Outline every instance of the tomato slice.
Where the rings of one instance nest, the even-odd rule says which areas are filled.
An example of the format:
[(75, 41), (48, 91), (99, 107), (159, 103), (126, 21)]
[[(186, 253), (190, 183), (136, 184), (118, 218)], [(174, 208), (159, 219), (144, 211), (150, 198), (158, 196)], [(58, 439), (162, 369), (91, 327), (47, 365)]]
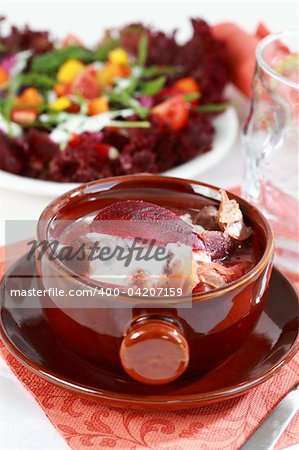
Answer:
[(108, 161), (109, 159), (109, 153), (111, 146), (107, 144), (101, 143), (96, 145), (96, 149), (98, 153), (100, 159), (103, 163)]
[(155, 116), (160, 118), (164, 122), (168, 124), (171, 128), (175, 130), (179, 130), (183, 128), (187, 123), (189, 116), (189, 112), (188, 105), (185, 99), (184, 95), (175, 95), (175, 96), (159, 104), (152, 109), (151, 113)]
[[(185, 77), (178, 80), (171, 85), (161, 90), (155, 97), (156, 101), (160, 102), (176, 95), (194, 93), (200, 93), (200, 87), (196, 80), (192, 77)], [(194, 100), (190, 103), (195, 106), (198, 104), (198, 100)]]
[(173, 88), (177, 89), (181, 91), (181, 93), (196, 93), (200, 91), (200, 88), (196, 80), (192, 77), (185, 77), (178, 80), (173, 84)]
[(89, 67), (81, 73), (77, 75), (71, 85), (71, 89), (72, 93), (80, 95), (87, 99), (93, 99), (99, 96), (100, 90), (99, 84), (98, 84), (96, 76), (96, 70)]
[(72, 133), (71, 139), (68, 144), (71, 147), (75, 147), (79, 145), (81, 140), (81, 139), (80, 135), (76, 134), (77, 133)]
[(37, 116), (37, 111), (34, 109), (30, 108), (24, 109), (18, 108), (14, 108), (11, 113), (11, 120), (21, 125), (29, 125), (33, 123), (36, 120)]
[(78, 103), (72, 102), (70, 106), (66, 109), (67, 112), (72, 113), (79, 113), (81, 109), (81, 107)]

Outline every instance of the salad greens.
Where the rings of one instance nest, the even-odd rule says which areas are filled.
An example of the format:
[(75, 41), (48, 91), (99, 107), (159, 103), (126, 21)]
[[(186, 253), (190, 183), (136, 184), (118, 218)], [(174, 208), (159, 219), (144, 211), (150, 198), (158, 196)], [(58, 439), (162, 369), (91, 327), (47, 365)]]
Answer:
[(144, 67), (146, 63), (148, 55), (148, 39), (146, 35), (142, 35), (139, 42), (138, 53), (137, 62), (137, 66), (142, 67)]
[(0, 162), (1, 169), (19, 175), (60, 182), (83, 182), (109, 176), (144, 172), (161, 173), (211, 149), (215, 130), (211, 123), (214, 115), (223, 111), (230, 105), (223, 102), (224, 88), (229, 79), (225, 52), (208, 24), (199, 18), (191, 19), (192, 32), (190, 39), (183, 43), (178, 41), (175, 31), (168, 33), (163, 30), (154, 30), (139, 22), (118, 28), (104, 30), (100, 43), (89, 48), (74, 34), (68, 34), (59, 42), (46, 31), (34, 30), (27, 26), (22, 28), (12, 26), (9, 33), (0, 36), (0, 147), (5, 156)]
[(197, 110), (200, 112), (205, 113), (215, 113), (222, 112), (231, 107), (232, 107), (233, 104), (230, 102), (225, 102), (227, 103), (211, 104), (207, 104), (198, 106)]
[[(176, 131), (185, 126), (192, 109), (202, 113), (222, 112), (231, 104), (211, 104), (197, 105), (201, 96), (200, 87), (193, 77), (183, 77), (169, 85), (169, 77), (179, 72), (182, 68), (174, 66), (148, 66), (149, 52), (149, 37), (137, 25), (136, 32), (141, 33), (138, 43), (137, 54), (134, 58), (120, 46), (120, 37), (115, 37), (109, 31), (99, 47), (92, 49), (85, 48), (78, 43), (55, 49), (42, 54), (33, 56), (30, 52), (20, 52), (16, 65), (11, 73), (4, 99), (0, 99), (0, 112), (6, 123), (13, 121), (25, 129), (32, 127), (41, 127), (54, 132), (56, 127), (61, 128), (61, 113), (67, 123), (71, 121), (73, 125), (84, 119), (86, 124), (101, 123), (101, 116), (109, 112), (114, 113), (129, 108), (132, 118), (121, 115), (114, 122), (119, 128), (146, 128), (150, 126), (150, 119), (153, 114)], [(93, 121), (93, 116), (99, 120)]]
[(77, 59), (85, 63), (91, 63), (97, 61), (105, 61), (110, 51), (117, 47), (119, 40), (111, 38), (104, 43), (97, 49), (93, 51), (83, 47), (75, 46), (71, 46), (64, 48), (57, 49), (51, 52), (35, 57), (32, 62), (31, 70), (34, 72), (53, 72), (59, 69), (62, 64), (69, 59)]

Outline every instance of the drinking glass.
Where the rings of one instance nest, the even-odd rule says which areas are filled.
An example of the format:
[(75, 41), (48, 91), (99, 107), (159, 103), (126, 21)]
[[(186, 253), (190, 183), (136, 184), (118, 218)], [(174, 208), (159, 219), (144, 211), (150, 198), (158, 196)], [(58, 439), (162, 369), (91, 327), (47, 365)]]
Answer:
[(298, 273), (299, 258), (298, 217), (298, 138), (299, 100), (298, 31), (287, 31), (277, 34), (269, 35), (260, 42), (256, 51), (256, 69), (253, 84), (250, 111), (246, 121), (243, 133), (243, 139), (245, 151), (245, 173), (242, 191), (244, 197), (259, 208), (271, 222), (276, 238), (276, 251), (275, 255), (276, 263), (289, 271)]

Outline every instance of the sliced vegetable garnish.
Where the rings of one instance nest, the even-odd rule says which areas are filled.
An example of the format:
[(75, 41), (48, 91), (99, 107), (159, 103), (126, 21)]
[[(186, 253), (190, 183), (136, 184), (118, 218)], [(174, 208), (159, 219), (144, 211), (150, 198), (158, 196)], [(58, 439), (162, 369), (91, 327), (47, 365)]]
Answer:
[(20, 82), (22, 86), (35, 86), (39, 87), (43, 89), (51, 89), (54, 85), (56, 81), (54, 77), (48, 76), (49, 75), (34, 72), (30, 72), (28, 73), (24, 73), (20, 75)]
[(113, 63), (115, 64), (124, 65), (128, 65), (129, 63), (129, 59), (128, 55), (126, 51), (120, 48), (116, 48), (114, 49), (108, 53), (108, 60)]
[(178, 130), (182, 129), (187, 123), (189, 115), (188, 105), (183, 95), (178, 95), (173, 97), (154, 107), (151, 112), (154, 116), (158, 117), (173, 129)]
[(85, 48), (77, 46), (68, 46), (70, 47), (62, 48), (58, 49), (52, 52), (46, 53), (39, 56), (35, 57), (32, 63), (31, 70), (39, 72), (53, 72), (57, 70), (64, 62), (70, 59), (76, 59), (88, 63), (92, 62), (94, 59), (94, 53), (91, 51)]
[(146, 117), (149, 113), (149, 109), (145, 107), (142, 106), (137, 100), (124, 90), (124, 91), (117, 92), (111, 91), (106, 93), (110, 101), (110, 102), (129, 108), (131, 108), (133, 113), (135, 113), (141, 117), (142, 118)]
[(217, 112), (222, 112), (229, 108), (233, 106), (231, 102), (226, 102), (228, 103), (216, 104), (209, 104), (201, 105), (197, 107), (197, 111), (202, 112), (212, 112), (210, 113)]
[(97, 49), (93, 51), (80, 46), (69, 46), (64, 48), (56, 49), (55, 51), (43, 54), (35, 57), (32, 63), (32, 70), (39, 72), (52, 72), (57, 70), (63, 63), (69, 59), (77, 59), (85, 63), (91, 63), (95, 61), (105, 61), (107, 58), (109, 52), (115, 48), (119, 44), (117, 39), (110, 38), (105, 42)]
[(191, 77), (183, 77), (175, 82), (173, 85), (173, 87), (178, 89), (182, 92), (191, 93), (195, 93), (200, 91), (200, 88), (195, 78)]
[(202, 95), (198, 92), (193, 92), (195, 93), (189, 93), (184, 95), (185, 99), (187, 102), (191, 102), (195, 100), (198, 100), (201, 96)]
[(35, 108), (37, 111), (43, 104), (44, 100), (38, 89), (34, 87), (28, 87), (23, 90), (21, 94), (16, 97), (14, 101), (14, 106), (16, 106), (22, 108)]
[(32, 108), (28, 109), (14, 108), (11, 112), (11, 119), (15, 122), (21, 125), (29, 125), (36, 121), (37, 116), (37, 112), (36, 110)]
[(77, 74), (72, 81), (70, 87), (70, 91), (72, 94), (79, 95), (83, 97), (88, 100), (94, 99), (99, 96), (101, 90), (99, 85), (97, 81), (97, 77), (96, 70), (95, 71), (92, 66), (84, 69)]
[(143, 67), (141, 73), (144, 78), (148, 78), (160, 75), (170, 75), (180, 71), (183, 68), (176, 66), (152, 66), (148, 67)]
[(14, 102), (18, 91), (21, 86), (21, 73), (25, 68), (31, 55), (31, 51), (24, 51), (19, 53), (11, 74), (10, 82), (8, 86), (7, 93), (3, 110), (3, 116), (6, 122), (9, 124), (11, 120), (11, 113)]
[(99, 97), (89, 101), (87, 107), (87, 111), (88, 115), (96, 115), (105, 112), (109, 111), (109, 104), (107, 98), (103, 96)]
[(8, 73), (5, 69), (0, 66), (0, 90), (6, 88), (10, 78)]
[(137, 65), (141, 67), (145, 66), (146, 60), (147, 62), (148, 52), (148, 44), (149, 46), (148, 37), (144, 34), (143, 34), (140, 39), (138, 48), (138, 52)]
[(93, 55), (94, 61), (100, 61), (104, 62), (107, 58), (110, 51), (116, 48), (119, 44), (119, 39), (114, 38), (110, 36), (109, 38), (105, 39), (105, 42), (102, 42), (99, 47), (95, 50)]
[(21, 85), (21, 80), (18, 74), (11, 79), (8, 89), (3, 110), (3, 116), (5, 120), (9, 123), (11, 119), (11, 112), (14, 102), (15, 99), (17, 95), (17, 92)]
[(78, 59), (71, 58), (67, 60), (59, 67), (59, 69), (57, 75), (57, 81), (60, 83), (64, 84), (68, 84), (72, 82), (76, 77), (78, 75), (84, 71), (85, 69), (85, 65)]
[(151, 123), (147, 121), (110, 121), (108, 125), (110, 127), (129, 128), (149, 128), (151, 125)]
[(141, 94), (146, 95), (152, 96), (155, 95), (162, 90), (166, 82), (166, 77), (160, 77), (154, 80), (141, 83), (140, 92)]
[[(155, 240), (156, 242), (166, 244), (170, 242), (175, 242), (180, 238), (182, 242), (190, 245), (193, 244), (193, 239), (192, 227), (188, 224), (172, 211), (152, 203), (140, 200), (127, 200), (111, 204), (101, 209), (91, 223), (89, 228), (93, 232), (98, 232), (126, 238), (139, 236), (143, 239)], [(111, 228), (111, 223), (112, 219), (114, 222), (113, 231)]]

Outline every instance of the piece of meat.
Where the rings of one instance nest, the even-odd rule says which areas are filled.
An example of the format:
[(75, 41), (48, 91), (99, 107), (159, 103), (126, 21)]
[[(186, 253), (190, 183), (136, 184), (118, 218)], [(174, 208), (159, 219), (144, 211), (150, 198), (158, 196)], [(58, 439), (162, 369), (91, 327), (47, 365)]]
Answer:
[(208, 264), (201, 263), (198, 268), (197, 273), (198, 279), (200, 284), (208, 285), (209, 288), (219, 288), (225, 284), (226, 284), (226, 278)]
[(196, 216), (194, 221), (204, 228), (206, 230), (218, 230), (218, 210), (215, 206), (209, 205), (201, 208), (198, 212)]
[(220, 288), (226, 284), (231, 282), (239, 278), (247, 272), (251, 268), (252, 264), (250, 261), (240, 261), (242, 262), (237, 262), (229, 266), (225, 266), (216, 262), (207, 263), (203, 262), (199, 263), (197, 270), (197, 275), (199, 282), (199, 286), (196, 290), (200, 291), (203, 290), (201, 285), (204, 285), (207, 289), (204, 290), (215, 289)]
[(225, 191), (221, 189), (220, 192), (221, 197), (221, 201), (218, 212), (218, 224), (220, 229), (226, 234), (230, 237), (236, 240), (241, 241), (246, 240), (252, 233), (251, 228), (246, 226), (244, 222), (242, 213), (239, 205), (237, 201), (233, 199), (230, 199)]

